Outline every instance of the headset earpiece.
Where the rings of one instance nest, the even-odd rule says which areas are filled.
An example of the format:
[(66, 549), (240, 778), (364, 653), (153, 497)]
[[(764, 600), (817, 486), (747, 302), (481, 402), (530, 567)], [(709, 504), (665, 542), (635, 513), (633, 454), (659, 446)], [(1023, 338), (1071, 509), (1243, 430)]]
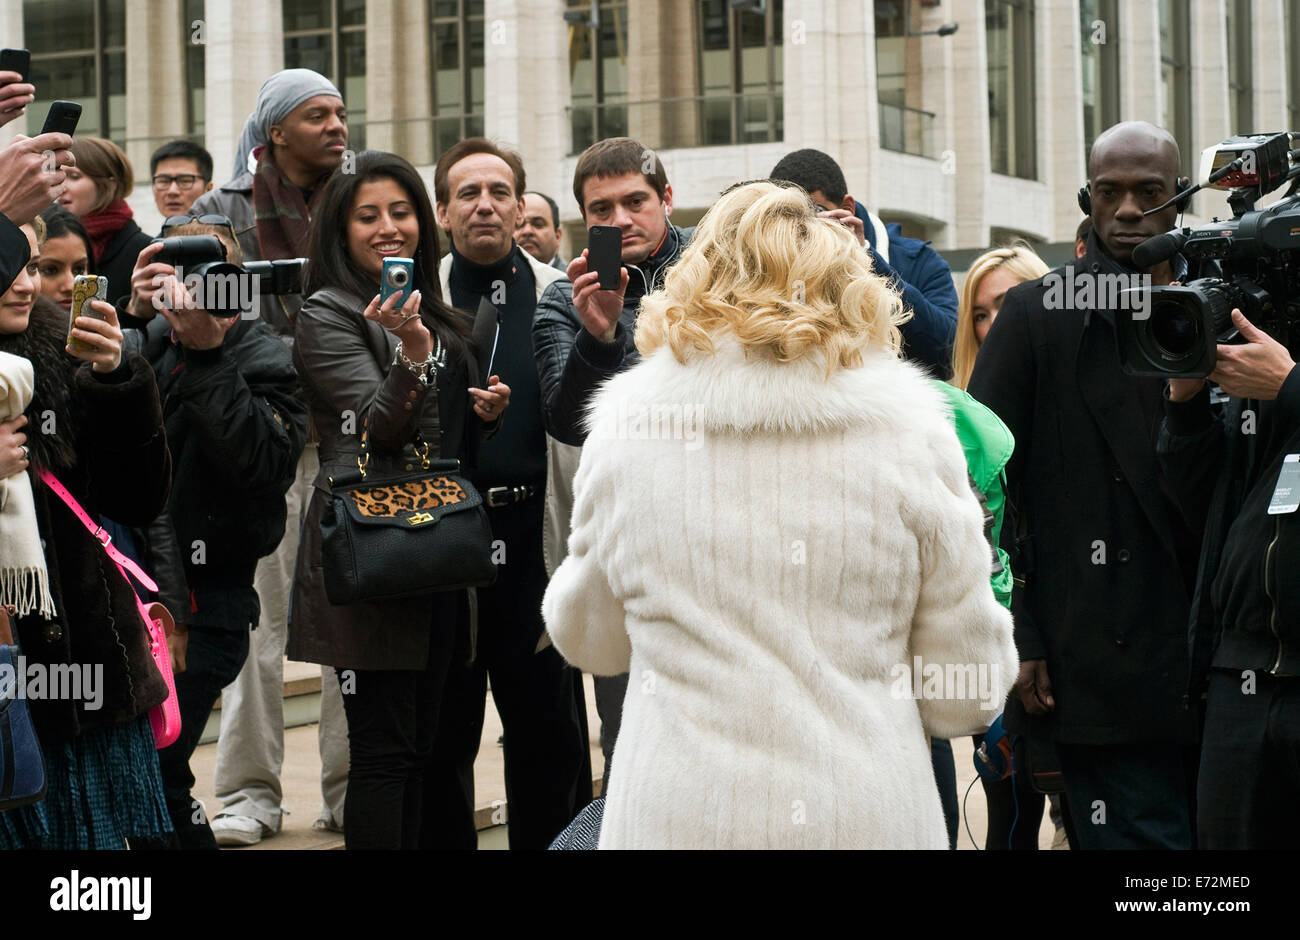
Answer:
[(1175, 207), (1180, 214), (1188, 210), (1192, 196), (1189, 192), (1192, 188), (1190, 179), (1186, 177), (1181, 177), (1177, 179), (1176, 188), (1176, 193), (1181, 197), (1175, 203)]
[(1085, 216), (1091, 216), (1091, 211), (1090, 184), (1086, 183), (1078, 192), (1077, 199), (1079, 207)]

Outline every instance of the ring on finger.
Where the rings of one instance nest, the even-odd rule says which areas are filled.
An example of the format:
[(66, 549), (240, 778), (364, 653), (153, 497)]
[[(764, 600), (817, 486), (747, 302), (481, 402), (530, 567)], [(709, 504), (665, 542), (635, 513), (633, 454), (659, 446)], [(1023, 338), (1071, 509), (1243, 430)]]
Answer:
[(28, 447), (25, 445), (19, 445), (22, 452), (22, 458), (24, 462), (29, 461), (30, 452)]

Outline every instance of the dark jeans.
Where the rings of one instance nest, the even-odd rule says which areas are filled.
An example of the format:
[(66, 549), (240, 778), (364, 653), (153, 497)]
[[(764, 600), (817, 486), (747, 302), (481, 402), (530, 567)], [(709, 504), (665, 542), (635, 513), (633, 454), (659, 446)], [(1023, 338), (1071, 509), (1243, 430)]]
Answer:
[(1057, 742), (1056, 747), (1065, 783), (1069, 814), (1073, 821), (1070, 845), (1083, 849), (1191, 849), (1193, 842), (1196, 749), (1174, 745), (1146, 743), (1091, 746)]
[(1255, 672), (1253, 692), (1241, 673), (1215, 670), (1211, 675), (1198, 790), (1198, 847), (1209, 849), (1293, 849), (1300, 826), (1300, 677), (1275, 677), (1263, 672)]
[(217, 845), (200, 805), (190, 794), (195, 780), (189, 764), (215, 703), (223, 688), (238, 676), (249, 650), (249, 630), (189, 626), (186, 670), (175, 676), (181, 719), (181, 734), (172, 745), (157, 752), (168, 810), (175, 831), (167, 847), (186, 849), (216, 849)]
[(550, 646), (540, 652), (535, 651), (544, 629), (540, 606), (547, 583), (541, 544), (543, 501), (540, 495), (524, 502), (488, 510), (494, 537), (505, 544), (505, 558), (496, 584), (478, 591), (478, 630), (475, 662), (457, 655), (448, 677), (444, 714), (434, 747), (434, 763), (443, 781), (445, 798), (437, 812), (450, 814), (430, 837), (445, 839), (440, 848), (474, 848), (478, 840), (473, 826), (474, 792), (473, 767), (481, 739), (488, 682), (503, 726), (507, 817), (497, 806), (493, 822), (508, 822), (510, 848), (544, 850), (592, 798), (592, 776), (583, 697), (578, 673)]
[(601, 791), (602, 796), (607, 795), (615, 747), (621, 723), (621, 716), (629, 680), (629, 674), (623, 674), (616, 676), (596, 676), (593, 680), (597, 711), (601, 724), (599, 735), (600, 744), (605, 763)]
[(345, 844), (348, 849), (412, 849), (429, 847), (426, 834), (428, 810), (442, 799), (441, 782), (429, 769), (445, 691), (447, 674), (458, 645), (467, 643), (468, 623), (464, 591), (439, 594), (431, 624), (428, 661), (418, 670), (337, 670), (343, 694), (351, 757), (344, 813)]
[(951, 743), (948, 739), (931, 738), (932, 765), (943, 809), (950, 849), (956, 848), (959, 819), (959, 810), (954, 757)]

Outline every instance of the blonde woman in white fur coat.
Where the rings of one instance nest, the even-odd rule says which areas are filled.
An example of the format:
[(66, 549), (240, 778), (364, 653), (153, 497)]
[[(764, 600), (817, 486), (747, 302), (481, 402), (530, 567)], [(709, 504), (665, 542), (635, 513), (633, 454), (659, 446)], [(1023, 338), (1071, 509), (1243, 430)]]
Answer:
[[(947, 848), (947, 835), (925, 735), (951, 738), (982, 729), (994, 718), (1018, 670), (1010, 616), (994, 599), (980, 507), (968, 484), (963, 453), (941, 398), (917, 369), (899, 359), (901, 304), (844, 227), (820, 218), (802, 190), (761, 181), (732, 189), (710, 210), (661, 291), (643, 300), (635, 339), (645, 359), (604, 386), (591, 403), (591, 433), (577, 473), (569, 555), (551, 581), (542, 606), (553, 643), (573, 665), (598, 675), (631, 674), (599, 845), (604, 848)], [(913, 681), (934, 675), (935, 666), (954, 681)]]

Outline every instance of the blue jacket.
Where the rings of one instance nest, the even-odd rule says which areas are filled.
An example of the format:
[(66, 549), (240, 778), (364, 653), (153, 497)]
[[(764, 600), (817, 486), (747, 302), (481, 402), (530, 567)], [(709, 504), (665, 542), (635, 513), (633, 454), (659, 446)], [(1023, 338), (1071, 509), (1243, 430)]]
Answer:
[(886, 262), (875, 250), (876, 234), (865, 206), (855, 200), (855, 214), (863, 221), (865, 235), (876, 272), (887, 278), (902, 296), (904, 306), (913, 311), (913, 318), (901, 327), (906, 358), (929, 369), (934, 377), (944, 380), (952, 377), (952, 346), (956, 331), (958, 300), (949, 265), (927, 242), (904, 237), (898, 224), (887, 224), (890, 262)]

